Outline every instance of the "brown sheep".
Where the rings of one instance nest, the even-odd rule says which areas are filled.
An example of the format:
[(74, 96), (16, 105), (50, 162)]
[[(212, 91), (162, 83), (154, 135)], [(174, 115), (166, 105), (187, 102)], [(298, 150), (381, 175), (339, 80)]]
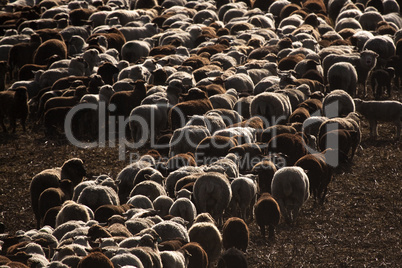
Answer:
[(201, 247), (199, 243), (195, 242), (191, 242), (186, 244), (180, 249), (186, 250), (190, 255), (188, 258), (189, 262), (188, 264), (188, 268), (207, 268), (208, 266), (208, 256), (204, 249)]
[(280, 60), (278, 64), (278, 69), (282, 71), (291, 70), (293, 70), (297, 63), (298, 63), (304, 59), (306, 57), (302, 54), (295, 54), (297, 55), (293, 55), (287, 56)]
[(47, 59), (47, 64), (43, 65), (33, 64), (26, 64), (19, 69), (18, 76), (18, 80), (21, 81), (34, 79), (35, 75), (35, 72), (39, 70), (45, 70), (53, 63), (59, 60), (61, 60), (61, 58), (59, 55), (55, 54)]
[(288, 120), (288, 123), (293, 123), (298, 122), (303, 123), (309, 116), (310, 118), (310, 114), (308, 110), (309, 109), (307, 109), (303, 107), (298, 107), (298, 108), (294, 110), (292, 114), (290, 116)]
[(276, 2), (274, 1), (276, 0), (254, 0), (256, 1), (252, 1), (252, 8), (258, 8), (262, 11), (267, 12), (272, 3)]
[(4, 91), (6, 87), (6, 78), (8, 70), (8, 65), (6, 61), (0, 61), (0, 91)]
[(33, 63), (33, 57), (36, 50), (41, 44), (42, 40), (38, 34), (32, 34), (31, 38), (29, 43), (20, 43), (15, 45), (10, 49), (9, 54), (8, 62), (9, 68), (10, 79), (13, 79), (14, 75), (22, 66), (26, 64)]
[[(331, 149), (338, 150), (340, 154), (340, 162), (345, 162), (349, 161), (348, 157), (350, 150), (354, 148), (358, 141), (358, 132), (352, 130), (340, 129), (336, 129), (327, 132), (323, 135), (320, 135), (318, 142), (319, 147), (321, 151), (325, 151), (327, 149)], [(336, 143), (332, 145), (332, 141), (336, 141)], [(333, 148), (334, 145), (337, 145), (337, 147)]]
[(9, 118), (11, 129), (14, 134), (16, 130), (16, 119), (20, 119), (20, 120), (24, 133), (26, 129), (25, 126), (25, 122), (28, 115), (28, 105), (27, 103), (28, 99), (28, 95), (26, 87), (20, 87), (15, 89), (15, 91), (0, 91), (0, 122), (3, 129), (3, 132), (7, 132), (6, 126), (4, 124), (4, 116)]
[(317, 198), (322, 205), (325, 201), (325, 197), (327, 193), (328, 185), (330, 183), (332, 176), (332, 170), (330, 166), (326, 163), (324, 154), (309, 154), (300, 158), (295, 164), (295, 166), (299, 166), (304, 169), (307, 173), (309, 180), (310, 192), (313, 196), (317, 202)]
[(178, 154), (170, 158), (169, 159), (166, 164), (167, 170), (169, 173), (178, 169), (181, 167), (186, 166), (196, 166), (196, 163), (193, 154), (188, 152), (189, 153), (182, 154)]
[(178, 128), (183, 127), (186, 121), (188, 116), (197, 115), (202, 115), (210, 110), (214, 109), (213, 108), (212, 104), (208, 98), (207, 94), (203, 91), (195, 88), (189, 90), (188, 94), (184, 95), (184, 101), (179, 103), (169, 110), (169, 125), (172, 130), (174, 130)]
[(47, 64), (49, 58), (56, 54), (57, 55), (59, 55), (61, 59), (66, 59), (67, 57), (67, 48), (66, 44), (62, 41), (55, 39), (50, 39), (41, 44), (36, 50), (33, 57), (33, 62), (34, 64), (43, 65)]
[(248, 246), (249, 242), (249, 230), (246, 223), (242, 219), (235, 217), (230, 217), (224, 224), (222, 230), (222, 240), (224, 249), (229, 249), (232, 247), (234, 247), (245, 252)]
[(269, 232), (268, 238), (274, 240), (275, 240), (275, 227), (278, 225), (281, 215), (279, 206), (276, 200), (268, 193), (263, 193), (256, 203), (254, 207), (254, 214), (257, 225), (260, 227), (260, 231), (263, 238), (265, 239), (265, 225), (266, 227), (268, 224)]
[(119, 72), (119, 69), (111, 63), (109, 62), (105, 62), (99, 66), (97, 72), (102, 78), (105, 84), (112, 85), (114, 84), (115, 80), (115, 76), (117, 76)]
[(303, 107), (307, 109), (310, 114), (310, 115), (314, 113), (315, 115), (319, 116), (323, 113), (322, 112), (323, 105), (321, 100), (313, 98), (311, 98), (304, 101), (298, 105), (298, 109), (299, 107)]
[(218, 136), (211, 136), (203, 139), (198, 145), (196, 149), (196, 158), (198, 162), (200, 158), (206, 163), (210, 163), (217, 160), (217, 158), (226, 156), (231, 148), (236, 147), (237, 143), (236, 139), (232, 137)]
[(107, 39), (108, 44), (108, 48), (114, 48), (118, 50), (116, 51), (121, 51), (122, 46), (126, 43), (126, 40), (124, 36), (121, 31), (116, 28), (112, 28), (108, 30), (107, 29), (107, 33), (97, 33), (90, 35), (86, 41), (89, 45), (90, 44), (92, 40), (96, 40), (97, 36), (102, 35), (106, 37)]
[(77, 266), (77, 268), (114, 268), (114, 266), (110, 259), (100, 252), (92, 252), (80, 260)]
[[(57, 207), (62, 205), (64, 201), (71, 199), (73, 190), (73, 186), (71, 180), (64, 180), (60, 181), (60, 186), (56, 188), (56, 187), (47, 188), (40, 194), (38, 202), (39, 222), (42, 223), (44, 220), (47, 211), (53, 207)], [(40, 225), (41, 228), (44, 225)]]
[(45, 112), (52, 108), (61, 107), (70, 107), (74, 106), (79, 103), (79, 102), (83, 95), (87, 94), (87, 87), (83, 86), (78, 86), (75, 90), (73, 96), (66, 96), (54, 97), (47, 100), (44, 106), (44, 112)]
[(69, 14), (69, 19), (71, 23), (71, 25), (76, 26), (83, 26), (88, 23), (87, 22), (90, 16), (92, 15), (93, 11), (88, 9), (78, 8), (80, 9), (75, 9), (70, 11)]
[(275, 125), (267, 128), (262, 132), (260, 141), (264, 143), (268, 143), (272, 138), (280, 134), (285, 133), (290, 133), (295, 134), (297, 130), (290, 126), (280, 125)]
[(117, 116), (124, 116), (126, 119), (130, 115), (131, 111), (136, 107), (140, 105), (141, 101), (145, 98), (147, 90), (145, 86), (145, 81), (141, 80), (137, 80), (134, 84), (134, 87), (132, 91), (122, 91), (114, 93), (110, 99), (110, 104), (115, 105), (116, 109), (110, 114)]
[(289, 166), (293, 165), (298, 159), (307, 154), (307, 150), (305, 145), (305, 141), (303, 139), (299, 134), (284, 133), (276, 136), (271, 139), (268, 143), (268, 152), (274, 152), (281, 153), (287, 156), (287, 161), (286, 165)]
[(277, 170), (277, 169), (274, 163), (268, 160), (263, 160), (255, 165), (252, 169), (252, 174), (257, 174), (258, 178), (257, 183), (258, 181), (258, 192), (261, 194), (267, 192), (267, 193), (271, 193), (271, 184), (274, 174)]

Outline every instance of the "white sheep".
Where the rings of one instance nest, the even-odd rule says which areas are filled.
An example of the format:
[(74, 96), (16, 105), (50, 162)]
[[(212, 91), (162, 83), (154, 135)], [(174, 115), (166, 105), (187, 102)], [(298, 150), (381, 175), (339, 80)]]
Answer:
[(324, 98), (323, 103), (323, 113), (326, 117), (330, 118), (339, 117), (343, 117), (347, 116), (350, 112), (355, 112), (355, 104), (351, 96), (346, 91), (339, 89), (331, 92)]
[(127, 60), (129, 62), (134, 63), (141, 58), (146, 57), (148, 56), (152, 47), (152, 42), (151, 44), (152, 39), (146, 39), (142, 41), (138, 40), (134, 40), (126, 42), (123, 46), (121, 50), (121, 57), (123, 60)]
[(251, 103), (250, 108), (250, 116), (260, 116), (264, 121), (265, 127), (266, 127), (286, 121), (291, 114), (292, 110), (291, 104), (288, 96), (284, 94), (280, 93), (267, 92), (263, 92), (254, 97)]
[(214, 114), (210, 114), (206, 115), (195, 115), (191, 116), (190, 120), (186, 123), (186, 126), (195, 125), (205, 126), (209, 131), (210, 134), (212, 135), (218, 130), (224, 129), (226, 126), (221, 116)]
[(329, 85), (329, 90), (332, 91), (336, 89), (340, 89), (345, 91), (354, 97), (356, 95), (356, 91), (358, 76), (355, 67), (351, 63), (345, 62), (337, 62), (330, 67), (328, 71), (327, 78)]
[(208, 256), (208, 260), (209, 264), (208, 267), (214, 267), (215, 263), (218, 259), (221, 253), (223, 246), (222, 238), (221, 234), (219, 230), (213, 223), (209, 222), (199, 222), (192, 225), (188, 232), (189, 237), (191, 242), (196, 242), (200, 244), (203, 249), (204, 249)]
[(138, 27), (126, 26), (119, 28), (119, 29), (125, 37), (126, 41), (141, 40), (142, 40), (148, 37), (151, 37), (159, 32), (159, 29), (156, 23), (148, 23), (143, 26)]
[(140, 268), (144, 268), (144, 267), (141, 261), (138, 257), (133, 254), (129, 253), (119, 253), (110, 258), (110, 261), (113, 263), (114, 267), (123, 267), (127, 265), (131, 265), (134, 267)]
[(287, 221), (291, 223), (295, 221), (299, 212), (299, 211), (302, 206), (310, 196), (309, 189), (309, 180), (307, 175), (302, 168), (298, 167), (284, 167), (276, 172), (272, 180), (271, 187), (272, 194), (275, 199), (278, 203), (281, 211)]
[(213, 216), (215, 220), (222, 224), (223, 220), (223, 213), (228, 206), (232, 197), (232, 193), (229, 182), (225, 175), (219, 173), (213, 172), (209, 172), (200, 176), (196, 181), (193, 188), (194, 203), (195, 203), (198, 212), (209, 212)]
[(246, 220), (252, 215), (251, 213), (253, 205), (254, 205), (257, 192), (257, 185), (255, 176), (250, 178), (248, 177), (239, 177), (234, 179), (231, 183), (232, 196), (231, 205), (233, 211), (235, 216), (237, 215), (237, 208), (239, 208), (240, 212), (239, 216), (244, 220)]
[(186, 268), (187, 266), (186, 253), (181, 251), (162, 251), (160, 254), (163, 266), (163, 267), (180, 268)]
[(401, 131), (402, 109), (402, 103), (398, 101), (366, 101), (358, 99), (354, 99), (354, 104), (355, 102), (357, 112), (361, 114), (369, 121), (370, 127), (370, 136), (376, 138), (378, 135), (377, 121), (389, 122), (391, 121), (395, 123), (396, 129), (396, 139), (399, 140)]
[(120, 204), (118, 195), (114, 189), (110, 187), (101, 185), (90, 185), (85, 187), (80, 194), (77, 199), (77, 203), (85, 205), (89, 207), (94, 211), (99, 207), (103, 205), (109, 204), (114, 205), (118, 205)]
[(141, 105), (133, 109), (130, 114), (130, 118), (129, 125), (131, 133), (132, 138), (137, 144), (140, 147), (148, 141), (154, 141), (159, 134), (161, 130), (166, 129), (168, 120), (168, 108), (169, 106), (167, 98), (162, 98), (155, 104), (147, 104)]
[(202, 140), (210, 135), (209, 130), (205, 126), (191, 125), (189, 126), (185, 126), (174, 131), (169, 143), (169, 156), (171, 157), (178, 154), (183, 153), (192, 152), (190, 153), (195, 153), (197, 146)]
[(185, 227), (182, 225), (176, 222), (171, 220), (166, 220), (168, 221), (163, 221), (152, 226), (152, 229), (157, 232), (157, 233), (160, 237), (162, 241), (166, 241), (174, 239), (181, 239), (186, 242), (190, 242), (189, 236)]
[(64, 202), (61, 209), (57, 215), (56, 218), (56, 227), (57, 227), (66, 222), (72, 220), (81, 220), (85, 222), (90, 221), (88, 220), (94, 219), (94, 214), (92, 210), (88, 207), (84, 205), (80, 204), (77, 203), (71, 200), (69, 200)]
[(137, 194), (129, 199), (126, 203), (132, 205), (136, 208), (151, 209), (153, 209), (153, 202), (146, 196), (139, 194)]
[(182, 218), (190, 223), (192, 223), (197, 214), (197, 211), (195, 205), (187, 198), (181, 197), (183, 198), (178, 198), (171, 206), (169, 210), (169, 214), (173, 216), (177, 216)]

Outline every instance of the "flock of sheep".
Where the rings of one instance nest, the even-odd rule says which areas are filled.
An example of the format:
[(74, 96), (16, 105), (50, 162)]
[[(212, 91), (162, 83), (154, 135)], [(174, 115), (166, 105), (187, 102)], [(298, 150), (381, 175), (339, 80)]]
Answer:
[[(317, 203), (324, 204), (333, 172), (339, 166), (352, 161), (361, 141), (360, 120), (369, 120), (371, 138), (377, 138), (377, 122), (392, 122), (396, 125), (395, 139), (401, 138), (402, 102), (388, 100), (399, 89), (402, 72), (402, 18), (397, 0), (308, 0), (302, 1), (274, 0), (237, 1), (135, 0), (84, 1), (18, 0), (6, 4), (0, 13), (0, 117), (3, 132), (7, 131), (4, 121), (6, 117), (14, 133), (19, 119), (24, 132), (27, 118), (35, 123), (33, 131), (43, 130), (46, 136), (71, 135), (82, 141), (96, 141), (102, 137), (114, 145), (117, 131), (120, 142), (151, 149), (128, 165), (113, 179), (106, 175), (88, 179), (83, 161), (77, 158), (67, 160), (61, 167), (44, 170), (33, 177), (30, 186), (31, 202), (38, 229), (0, 235), (0, 265), (13, 267), (248, 267), (245, 255), (249, 241), (248, 223), (255, 220), (264, 238), (275, 241), (275, 227), (279, 224), (293, 224), (306, 201), (312, 196)], [(67, 118), (71, 124), (65, 129)]]

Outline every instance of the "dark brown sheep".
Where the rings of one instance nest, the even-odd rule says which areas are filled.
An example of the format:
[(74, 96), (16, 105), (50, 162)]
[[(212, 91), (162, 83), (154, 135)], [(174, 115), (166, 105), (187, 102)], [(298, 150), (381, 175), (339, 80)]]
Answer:
[(184, 95), (183, 101), (179, 103), (169, 110), (169, 125), (172, 130), (174, 130), (178, 128), (183, 127), (187, 120), (188, 116), (197, 115), (202, 115), (209, 111), (213, 109), (212, 104), (208, 98), (207, 94), (203, 91), (198, 89), (190, 89), (188, 94)]
[(197, 161), (202, 158), (206, 163), (210, 163), (217, 160), (217, 158), (226, 156), (231, 148), (235, 147), (237, 144), (235, 138), (228, 137), (222, 136), (211, 136), (203, 139), (198, 145), (196, 149), (196, 157)]
[(307, 150), (305, 145), (305, 141), (303, 139), (299, 134), (284, 133), (276, 136), (271, 139), (268, 143), (268, 151), (271, 152), (281, 153), (287, 156), (287, 161), (286, 165), (289, 166), (293, 165), (298, 159), (307, 154)]
[(327, 193), (328, 184), (330, 183), (332, 175), (332, 171), (331, 167), (326, 164), (325, 159), (325, 154), (309, 154), (300, 158), (295, 164), (295, 166), (299, 166), (305, 170), (308, 176), (309, 180), (310, 192), (313, 196), (317, 202), (317, 198), (322, 205), (325, 201), (325, 197)]
[(189, 153), (182, 154), (178, 154), (170, 158), (169, 159), (166, 164), (167, 169), (169, 173), (178, 169), (181, 167), (186, 166), (196, 166), (196, 163), (193, 154), (188, 152)]
[(24, 133), (25, 131), (25, 122), (28, 115), (28, 103), (27, 105), (28, 98), (27, 89), (24, 87), (20, 87), (12, 91), (0, 91), (0, 121), (3, 131), (4, 132), (8, 132), (4, 123), (4, 116), (9, 118), (11, 129), (14, 134), (16, 130), (16, 120), (19, 119), (22, 126)]
[(376, 99), (378, 99), (383, 96), (384, 93), (387, 92), (388, 97), (391, 97), (391, 82), (395, 74), (395, 72), (394, 68), (389, 68), (385, 69), (376, 69), (372, 72), (371, 77), (371, 87), (373, 91), (373, 94)]
[(110, 99), (110, 104), (115, 105), (116, 109), (110, 114), (117, 116), (121, 116), (128, 117), (134, 108), (140, 105), (141, 101), (145, 98), (146, 92), (145, 81), (142, 80), (138, 80), (134, 82), (134, 87), (132, 91), (122, 91), (114, 93)]
[(282, 71), (291, 70), (293, 70), (297, 63), (303, 60), (306, 57), (302, 54), (295, 54), (297, 55), (293, 55), (287, 56), (280, 60), (278, 64), (278, 69)]
[(49, 58), (53, 56), (54, 55), (58, 55), (62, 59), (66, 59), (67, 57), (67, 47), (65, 43), (64, 42), (57, 39), (50, 39), (41, 44), (36, 50), (33, 57), (33, 62), (34, 64), (43, 65), (47, 64)]
[(59, 107), (70, 107), (74, 106), (79, 103), (79, 102), (83, 95), (87, 94), (87, 87), (85, 86), (78, 86), (73, 93), (73, 96), (66, 96), (54, 97), (47, 100), (44, 106), (44, 113), (46, 113), (49, 109)]
[(114, 266), (110, 259), (106, 257), (103, 253), (99, 252), (92, 252), (80, 260), (80, 261), (77, 266), (77, 268), (114, 268)]
[(242, 219), (235, 217), (230, 217), (224, 224), (222, 228), (222, 240), (224, 249), (229, 249), (232, 247), (234, 247), (245, 252), (248, 246), (249, 242), (249, 230), (246, 223)]
[(254, 214), (256, 222), (260, 229), (262, 237), (265, 239), (265, 226), (269, 225), (268, 226), (269, 230), (269, 234), (268, 238), (274, 240), (275, 240), (275, 228), (278, 224), (280, 219), (280, 215), (281, 215), (279, 206), (276, 200), (268, 193), (263, 193), (255, 205), (254, 210)]
[(112, 85), (115, 81), (115, 75), (116, 77), (119, 72), (119, 69), (111, 63), (109, 62), (104, 62), (103, 64), (98, 67), (97, 75), (98, 73), (102, 78), (105, 84)]
[[(335, 129), (337, 130), (332, 130), (325, 133), (319, 136), (318, 144), (321, 151), (329, 149), (339, 150), (341, 158), (339, 159), (341, 163), (349, 161), (348, 157), (350, 150), (353, 153), (354, 148), (357, 147), (358, 142), (359, 138), (359, 133), (355, 131), (351, 130), (343, 129)], [(337, 148), (332, 148), (332, 141), (337, 141)]]
[[(71, 199), (73, 190), (73, 186), (71, 180), (61, 180), (59, 188), (52, 187), (45, 190), (40, 194), (38, 202), (39, 217), (39, 222), (42, 223), (48, 210), (54, 207), (58, 207), (62, 205), (65, 200)], [(40, 227), (44, 227), (41, 224)]]
[(308, 109), (307, 109), (303, 107), (297, 107), (299, 108), (295, 109), (288, 119), (288, 122), (291, 123), (299, 122), (302, 123), (309, 117), (310, 117), (310, 113), (309, 113)]
[(6, 61), (0, 61), (0, 91), (4, 91), (6, 87), (6, 80), (8, 69), (8, 65)]
[(190, 255), (188, 258), (189, 262), (188, 264), (188, 268), (207, 268), (208, 266), (208, 258), (207, 254), (203, 248), (201, 247), (199, 243), (195, 242), (190, 242), (183, 246), (181, 249), (186, 250)]
[(296, 133), (296, 129), (290, 126), (280, 125), (275, 125), (267, 128), (262, 132), (260, 141), (264, 143), (268, 143), (272, 138), (280, 134), (285, 133), (292, 133), (292, 134)]
[(258, 192), (261, 194), (267, 192), (267, 193), (271, 193), (271, 184), (274, 173), (278, 170), (273, 162), (267, 160), (263, 160), (255, 165), (252, 169), (252, 174), (257, 174), (258, 178), (257, 183), (258, 181)]
[(29, 80), (34, 79), (35, 75), (35, 72), (39, 70), (44, 70), (48, 69), (49, 66), (56, 61), (60, 60), (61, 58), (60, 56), (56, 54), (48, 58), (47, 63), (48, 64), (43, 65), (33, 64), (26, 64), (19, 69), (18, 76), (18, 80)]
[(81, 26), (86, 25), (89, 18), (93, 12), (93, 10), (92, 10), (80, 8), (79, 9), (75, 9), (69, 12), (69, 19), (71, 23), (71, 25), (76, 26)]
[(236, 268), (248, 268), (247, 258), (243, 252), (233, 247), (223, 252), (218, 261), (217, 268), (227, 268), (231, 267)]
[(26, 64), (33, 63), (33, 57), (37, 48), (42, 44), (42, 40), (38, 34), (32, 34), (31, 38), (29, 43), (20, 43), (15, 45), (10, 49), (9, 54), (8, 63), (9, 67), (10, 79), (13, 79), (14, 75), (22, 66)]

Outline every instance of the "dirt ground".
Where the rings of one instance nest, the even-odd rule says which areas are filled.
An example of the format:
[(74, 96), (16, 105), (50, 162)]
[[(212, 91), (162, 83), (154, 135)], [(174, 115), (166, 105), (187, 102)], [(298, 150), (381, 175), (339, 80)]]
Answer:
[[(394, 141), (394, 125), (386, 123), (379, 125), (379, 137), (376, 141), (369, 139), (367, 120), (362, 121), (363, 134), (362, 143), (352, 164), (339, 170), (330, 184), (326, 203), (322, 206), (316, 205), (311, 198), (302, 209), (296, 224), (292, 227), (282, 222), (277, 229), (277, 238), (275, 242), (267, 242), (261, 238), (258, 228), (254, 222), (249, 223), (250, 233), (250, 242), (246, 254), (250, 267), (397, 267), (401, 265), (402, 243), (402, 144)], [(62, 140), (50, 140), (45, 138), (43, 132), (35, 133), (29, 130), (24, 134), (19, 127), (16, 135), (0, 133), (0, 221), (4, 223), (8, 233), (13, 233), (18, 230), (28, 230), (36, 227), (30, 203), (29, 186), (32, 177), (43, 169), (61, 166), (64, 161), (72, 157), (79, 157), (84, 160), (89, 177), (107, 173), (114, 179), (122, 168), (129, 163), (129, 159), (122, 161), (118, 160), (118, 149), (111, 148), (80, 149)], [(28, 130), (33, 126), (29, 121)]]

